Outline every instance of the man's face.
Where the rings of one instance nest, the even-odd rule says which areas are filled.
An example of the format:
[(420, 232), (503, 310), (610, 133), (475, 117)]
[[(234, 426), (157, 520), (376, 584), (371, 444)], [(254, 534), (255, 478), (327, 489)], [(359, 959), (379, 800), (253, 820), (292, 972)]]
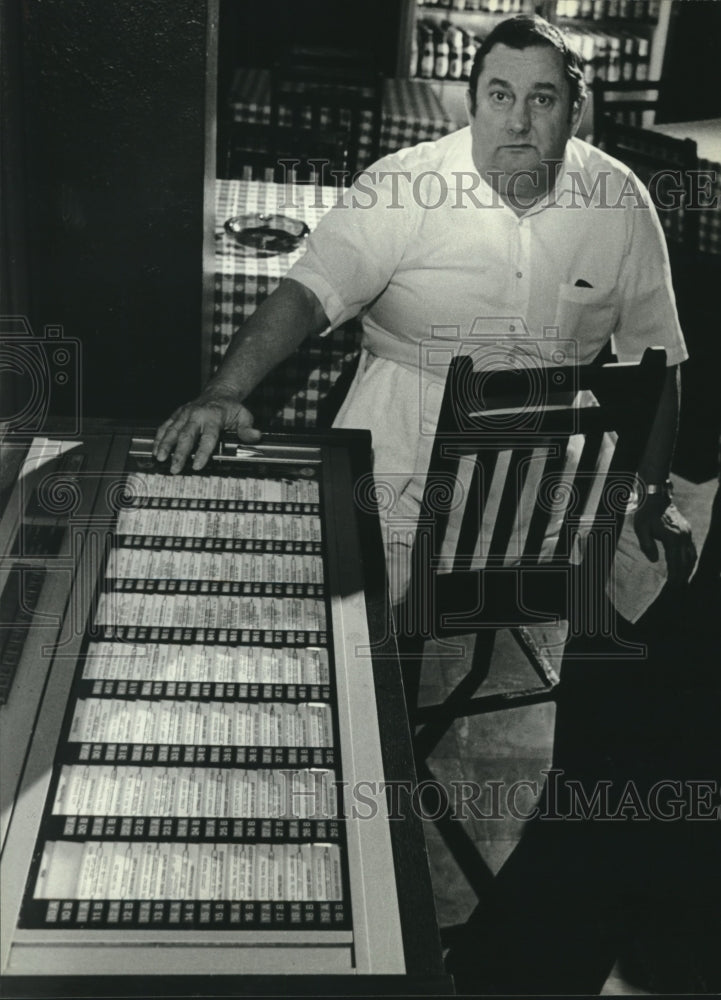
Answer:
[[(474, 163), (479, 172), (503, 194), (516, 194), (520, 200), (542, 197), (552, 185), (555, 173), (543, 163), (562, 161), (566, 144), (578, 125), (582, 108), (571, 109), (569, 82), (565, 79), (562, 55), (549, 45), (535, 45), (519, 50), (499, 43), (487, 54), (477, 85), (475, 115), (470, 112), (470, 99), (468, 105)], [(488, 176), (498, 172), (500, 177)]]

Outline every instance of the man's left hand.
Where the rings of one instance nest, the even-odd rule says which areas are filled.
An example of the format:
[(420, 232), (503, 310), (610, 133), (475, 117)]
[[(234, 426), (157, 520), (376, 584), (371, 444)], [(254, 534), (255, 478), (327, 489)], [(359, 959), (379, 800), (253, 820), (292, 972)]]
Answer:
[(649, 495), (634, 516), (634, 527), (642, 551), (651, 562), (656, 562), (659, 557), (657, 542), (661, 542), (665, 553), (668, 577), (668, 583), (673, 586), (679, 586), (688, 580), (696, 562), (697, 555), (690, 524), (666, 496), (660, 501)]

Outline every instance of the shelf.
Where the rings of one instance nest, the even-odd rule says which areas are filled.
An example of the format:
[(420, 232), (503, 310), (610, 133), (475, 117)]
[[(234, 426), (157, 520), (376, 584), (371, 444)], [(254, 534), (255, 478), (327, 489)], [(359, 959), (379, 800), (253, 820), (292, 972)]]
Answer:
[(455, 8), (438, 5), (430, 5), (422, 4), (417, 7), (418, 13), (422, 12), (423, 16), (427, 14), (439, 14), (454, 20), (458, 15), (484, 18), (491, 18), (500, 19), (504, 17), (509, 17), (516, 13), (524, 13), (520, 10), (511, 12), (501, 11), (492, 11), (485, 9), (459, 8)]
[(474, 9), (466, 8), (460, 9), (452, 7), (433, 5), (417, 5), (416, 9), (417, 19), (426, 18), (432, 18), (438, 20), (448, 20), (454, 24), (461, 24), (466, 19), (477, 26), (479, 22), (485, 22), (494, 25), (499, 21), (515, 15), (533, 13), (537, 5), (529, 0), (525, 0), (520, 8), (510, 11), (502, 10)]
[(444, 78), (432, 78), (414, 77), (412, 79), (424, 82), (424, 83), (437, 85), (441, 87), (468, 89), (468, 84), (469, 82), (467, 78), (458, 79)]
[[(659, 79), (670, 19), (670, 4), (651, 0), (594, 0), (579, 0), (578, 4), (568, 0), (521, 0), (521, 13), (537, 10), (574, 38), (584, 60), (587, 85), (597, 76), (637, 81), (641, 89), (647, 79)], [(433, 73), (429, 76), (414, 72), (410, 78), (432, 84), (444, 104), (450, 100), (458, 112), (459, 92), (467, 87), (470, 54), (468, 36), (473, 40), (488, 34), (498, 22), (520, 11), (507, 9), (499, 10), (457, 8), (451, 4), (436, 5), (406, 0), (402, 30), (402, 44), (399, 53), (399, 75), (409, 75), (409, 68), (419, 69), (423, 53), (424, 36), (431, 35), (433, 46)], [(441, 56), (441, 73), (436, 72), (438, 57), (434, 42), (442, 35), (441, 26), (443, 22), (464, 33), (463, 76), (449, 76), (443, 72), (446, 55)], [(566, 16), (566, 11), (576, 14), (602, 11), (604, 16)], [(640, 11), (644, 16), (627, 17), (618, 15), (630, 11)], [(422, 21), (428, 26), (425, 33), (418, 30)], [(487, 8), (489, 0), (481, 0)], [(449, 48), (448, 60), (453, 53)]]
[(616, 31), (621, 30), (631, 32), (641, 31), (650, 35), (655, 29), (657, 25), (656, 21), (630, 19), (619, 19), (621, 18), (597, 20), (585, 18), (562, 18), (557, 21), (557, 27), (562, 30), (569, 28), (605, 31)]

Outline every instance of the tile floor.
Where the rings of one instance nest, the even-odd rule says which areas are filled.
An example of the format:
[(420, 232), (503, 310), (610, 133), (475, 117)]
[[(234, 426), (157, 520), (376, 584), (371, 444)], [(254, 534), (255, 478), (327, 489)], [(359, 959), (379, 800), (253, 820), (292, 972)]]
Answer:
[[(532, 805), (544, 779), (542, 772), (551, 762), (556, 705), (549, 701), (456, 720), (428, 757), (429, 774), (444, 784), (450, 796), (455, 789), (457, 806), (462, 782), (475, 782), (483, 789), (478, 804), (482, 813), (493, 818), (478, 818), (467, 808), (463, 812), (461, 848), (451, 853), (437, 825), (428, 820), (425, 824), (438, 917), (444, 945), (453, 938), (453, 928), (465, 922), (479, 900), (471, 882), (482, 897), (483, 882), (496, 874), (514, 849), (524, 825), (520, 817)], [(466, 670), (465, 661), (472, 647), (473, 638), (463, 637), (460, 648), (450, 651), (430, 642), (425, 649), (419, 706), (441, 702)], [(483, 694), (490, 694), (502, 688), (538, 686), (538, 678), (511, 634), (505, 631), (498, 633), (490, 672), (483, 685)], [(706, 534), (716, 482), (694, 485), (674, 476), (676, 503), (692, 523), (698, 549)], [(518, 816), (494, 814), (492, 791), (494, 781), (525, 781), (516, 803)], [(617, 966), (603, 988), (602, 995), (641, 994), (645, 991), (624, 980)], [(466, 849), (472, 844), (477, 854)]]

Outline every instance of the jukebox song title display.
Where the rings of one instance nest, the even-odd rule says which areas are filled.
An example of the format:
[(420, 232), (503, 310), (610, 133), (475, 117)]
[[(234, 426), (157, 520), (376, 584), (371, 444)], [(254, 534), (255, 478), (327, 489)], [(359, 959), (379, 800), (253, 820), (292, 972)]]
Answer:
[[(109, 434), (74, 442), (39, 439), (32, 446), (0, 530), (4, 605), (14, 617), (3, 622), (3, 742), (7, 756), (3, 821), (2, 964), (7, 976), (201, 974), (403, 974), (405, 969), (388, 819), (382, 791), (383, 774), (363, 576), (363, 545), (353, 501), (354, 477), (346, 446), (270, 440), (250, 449), (226, 444), (204, 472), (172, 476), (152, 459), (149, 440)], [(353, 791), (363, 784), (364, 809), (357, 809)], [(369, 809), (368, 791), (379, 790)]]

